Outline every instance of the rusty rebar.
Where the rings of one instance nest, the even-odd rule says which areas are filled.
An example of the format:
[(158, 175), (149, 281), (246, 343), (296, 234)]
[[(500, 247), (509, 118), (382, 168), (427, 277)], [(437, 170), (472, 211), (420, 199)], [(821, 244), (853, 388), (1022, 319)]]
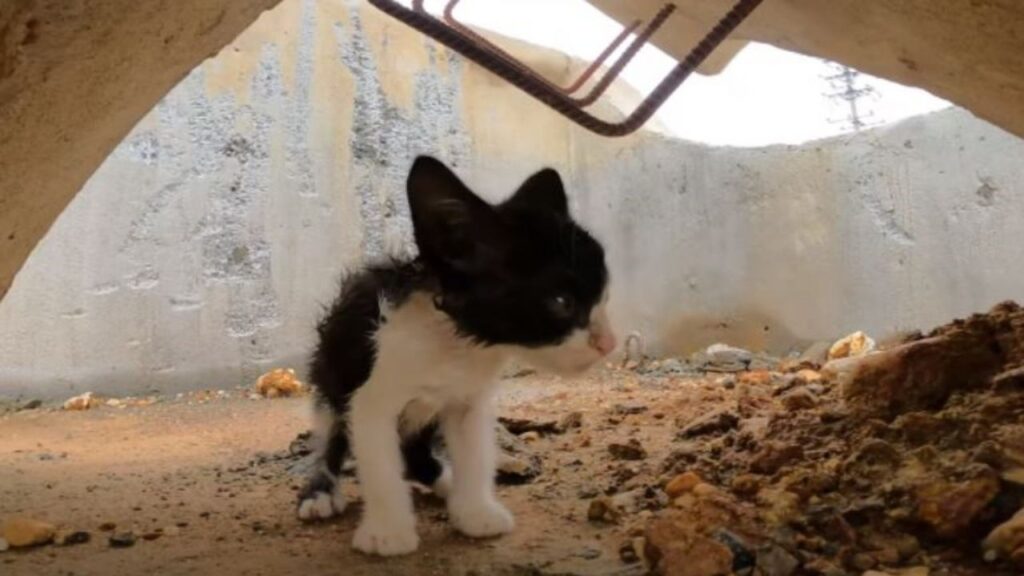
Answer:
[(609, 122), (596, 117), (583, 110), (575, 100), (552, 86), (537, 74), (519, 65), (514, 65), (471, 38), (422, 10), (422, 0), (414, 0), (414, 9), (407, 8), (393, 0), (367, 0), (375, 7), (432, 38), (509, 82), (584, 128), (605, 136), (622, 136), (632, 133), (649, 120), (663, 103), (731, 32), (760, 4), (763, 0), (738, 0), (730, 10), (667, 75), (627, 118), (620, 122)]

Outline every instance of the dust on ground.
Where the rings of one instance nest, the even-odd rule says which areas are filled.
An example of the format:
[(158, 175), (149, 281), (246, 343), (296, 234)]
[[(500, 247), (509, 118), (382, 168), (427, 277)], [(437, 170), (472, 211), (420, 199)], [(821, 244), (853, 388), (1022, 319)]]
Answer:
[[(518, 518), (515, 533), (495, 540), (475, 541), (456, 535), (446, 523), (444, 505), (427, 494), (417, 498), (422, 548), (412, 556), (394, 559), (366, 558), (349, 547), (360, 509), (357, 504), (333, 521), (303, 525), (294, 516), (295, 496), (310, 458), (303, 434), (309, 427), (308, 398), (262, 399), (245, 390), (110, 401), (90, 398), (83, 411), (62, 410), (36, 405), (0, 416), (0, 519), (27, 517), (55, 525), (64, 547), (52, 543), (0, 552), (0, 574), (194, 574), (611, 575), (655, 573), (686, 576), (749, 575), (1019, 575), (1011, 561), (1024, 559), (1024, 517), (1013, 518), (1024, 502), (1024, 311), (1006, 304), (989, 313), (822, 367), (821, 357), (774, 361), (723, 347), (692, 359), (642, 360), (570, 381), (524, 373), (508, 379), (502, 400), (504, 460), (500, 496)], [(345, 488), (357, 499), (354, 479)]]

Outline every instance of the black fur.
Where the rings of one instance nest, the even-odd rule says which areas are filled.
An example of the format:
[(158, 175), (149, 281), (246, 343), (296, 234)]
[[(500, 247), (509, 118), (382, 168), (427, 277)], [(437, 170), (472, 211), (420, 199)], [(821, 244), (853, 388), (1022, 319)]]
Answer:
[[(603, 249), (568, 213), (568, 201), (559, 175), (548, 168), (529, 178), (511, 198), (495, 206), (480, 199), (439, 161), (421, 156), (414, 163), (406, 184), (419, 256), (411, 261), (396, 261), (369, 267), (344, 279), (340, 294), (318, 327), (319, 343), (310, 362), (310, 379), (324, 404), (337, 416), (324, 457), (326, 470), (336, 477), (350, 449), (344, 421), (351, 395), (369, 379), (376, 359), (374, 336), (382, 321), (379, 301), (384, 298), (393, 309), (399, 307), (415, 292), (428, 292), (438, 308), (450, 316), (459, 334), (482, 345), (511, 344), (527, 347), (558, 345), (577, 328), (584, 328), (607, 283)], [(432, 451), (437, 429), (432, 425), (402, 441), (407, 477), (430, 486), (443, 469)], [(333, 488), (320, 475), (314, 476), (300, 498)]]

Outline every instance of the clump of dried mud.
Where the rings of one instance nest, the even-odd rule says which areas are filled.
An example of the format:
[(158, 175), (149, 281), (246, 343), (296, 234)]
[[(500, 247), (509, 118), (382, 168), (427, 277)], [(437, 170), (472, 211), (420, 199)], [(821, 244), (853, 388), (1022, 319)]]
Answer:
[(832, 361), (821, 367), (811, 360), (783, 362), (775, 371), (745, 372), (724, 383), (735, 387), (714, 411), (679, 421), (678, 443), (661, 464), (672, 498), (644, 527), (643, 555), (656, 574), (696, 576), (759, 574), (764, 576), (870, 574), (1020, 574), (1024, 561), (1024, 461), (1024, 309), (1007, 302), (989, 312), (958, 321), (865, 356)]

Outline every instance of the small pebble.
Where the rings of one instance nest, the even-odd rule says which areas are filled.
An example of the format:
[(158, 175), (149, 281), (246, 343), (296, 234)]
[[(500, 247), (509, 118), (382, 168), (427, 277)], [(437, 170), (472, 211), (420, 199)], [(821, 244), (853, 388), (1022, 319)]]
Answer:
[(70, 546), (88, 543), (91, 539), (91, 533), (84, 531), (76, 531), (72, 532), (58, 532), (54, 540), (55, 544), (59, 546)]
[(620, 517), (620, 513), (610, 499), (602, 497), (591, 501), (588, 508), (587, 517), (590, 522), (597, 523), (616, 523)]
[(111, 535), (109, 538), (109, 545), (113, 548), (128, 548), (134, 546), (136, 542), (136, 536), (131, 532), (124, 532)]
[(626, 404), (617, 404), (612, 407), (612, 413), (619, 415), (635, 415), (643, 413), (647, 411), (648, 407), (645, 405), (637, 403), (628, 403)]
[(98, 528), (101, 531), (107, 532), (111, 532), (116, 529), (117, 525), (113, 522), (108, 521), (100, 524)]
[(535, 431), (527, 431), (518, 436), (522, 440), (525, 442), (530, 443), (534, 442), (540, 439), (541, 437), (539, 433)]
[(685, 493), (692, 491), (694, 487), (703, 482), (700, 476), (693, 472), (686, 472), (677, 476), (668, 482), (665, 487), (665, 491), (670, 498), (676, 498)]

